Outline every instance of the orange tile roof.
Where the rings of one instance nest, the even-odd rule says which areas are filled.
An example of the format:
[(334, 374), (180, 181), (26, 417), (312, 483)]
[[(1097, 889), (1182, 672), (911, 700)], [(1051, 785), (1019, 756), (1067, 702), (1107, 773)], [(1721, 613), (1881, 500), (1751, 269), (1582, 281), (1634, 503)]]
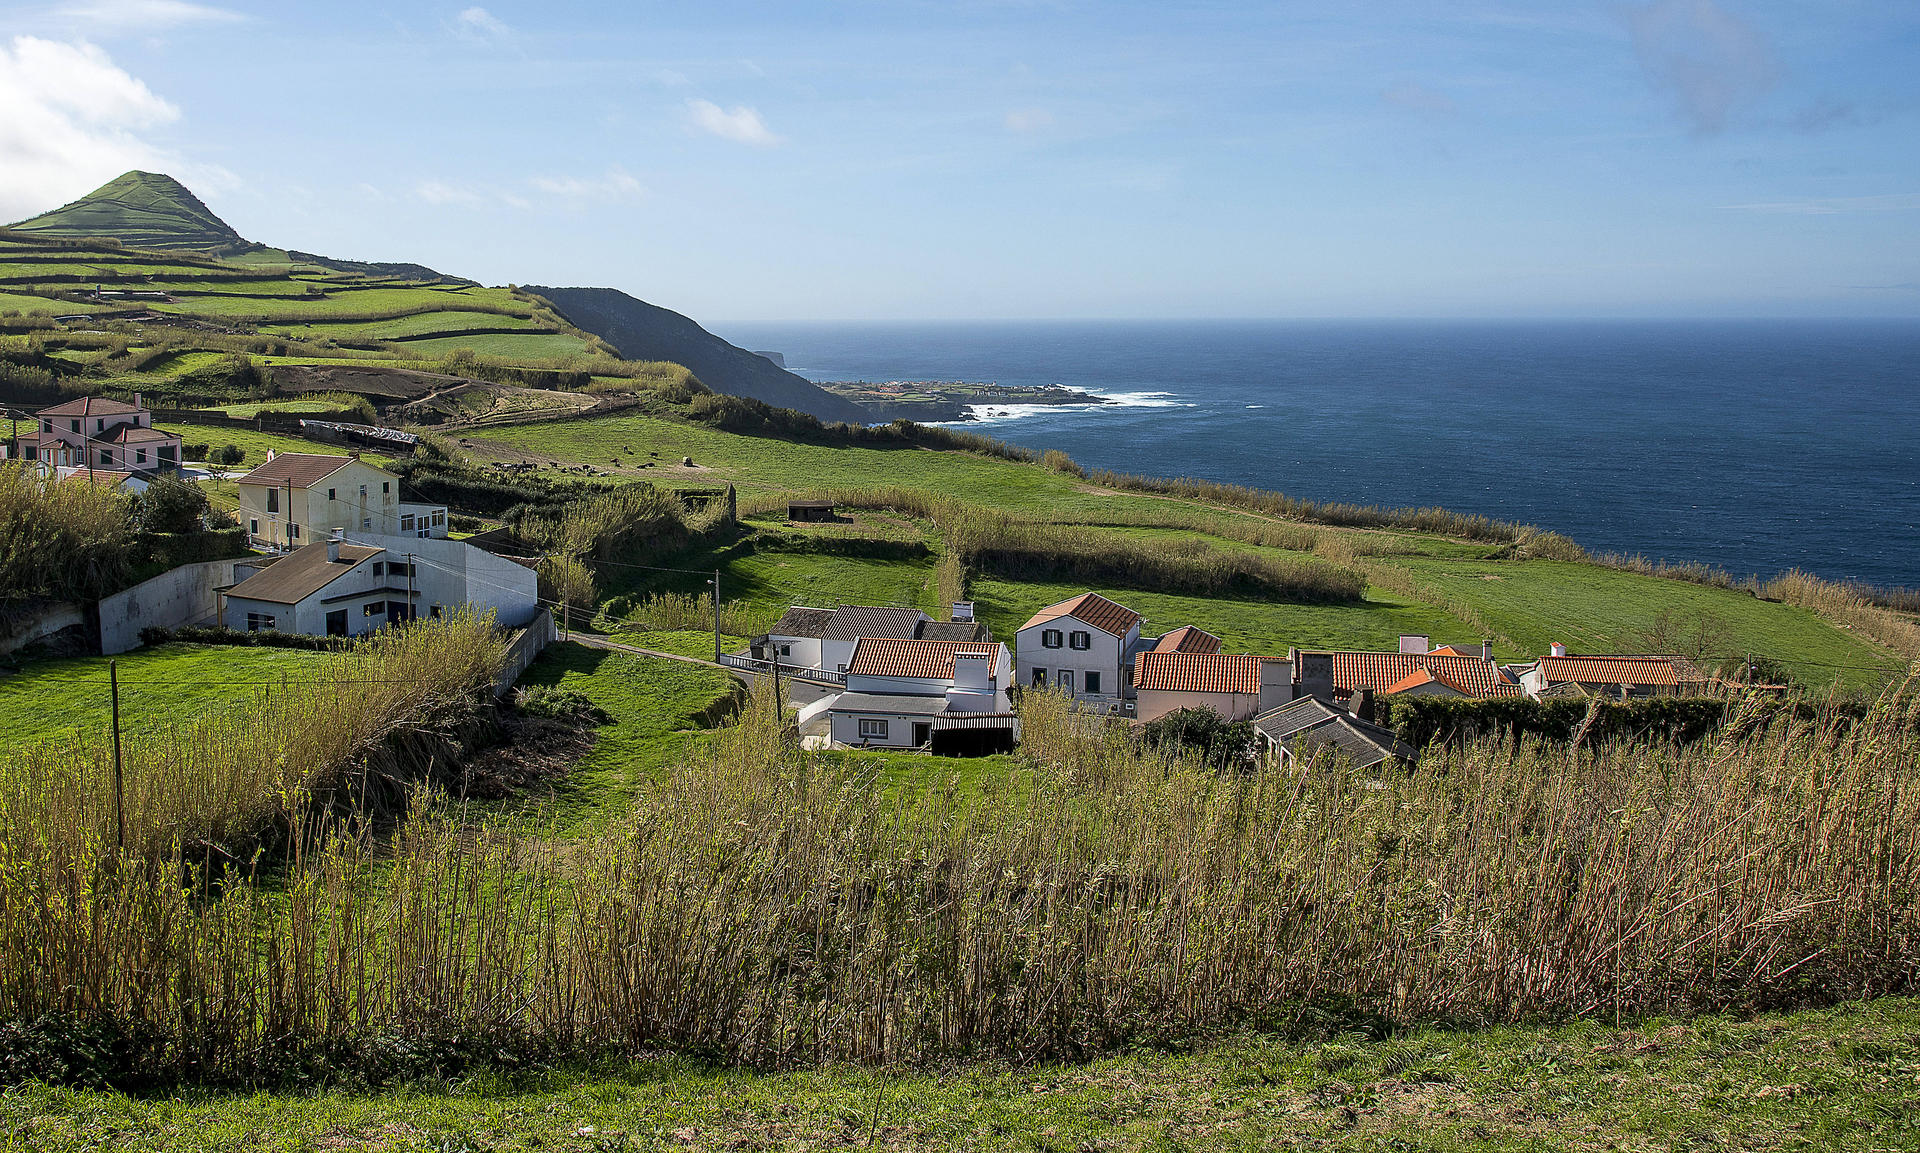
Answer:
[(1681, 680), (1673, 658), (1651, 656), (1647, 657), (1579, 656), (1557, 657), (1549, 656), (1541, 658), (1540, 669), (1549, 685), (1568, 682), (1581, 684), (1677, 686)]
[(1224, 693), (1258, 695), (1262, 657), (1248, 654), (1188, 653), (1149, 651), (1136, 654), (1135, 684), (1136, 690)]
[(101, 468), (77, 468), (66, 478), (66, 482), (80, 481), (86, 483), (103, 483), (111, 485), (118, 485), (132, 479), (132, 473), (125, 470)]
[(1405, 692), (1430, 684), (1439, 684), (1464, 696), (1476, 695), (1467, 688), (1428, 668), (1417, 668), (1399, 681), (1376, 691), (1382, 696)]
[(1021, 630), (1066, 616), (1070, 616), (1097, 629), (1120, 638), (1143, 619), (1139, 614), (1098, 594), (1089, 592), (1040, 610), (1021, 626)]
[(925, 679), (952, 679), (955, 655), (981, 655), (996, 657), (1003, 646), (996, 643), (931, 641), (866, 637), (857, 641), (848, 670), (848, 674), (856, 674)]
[(1439, 654), (1408, 654), (1381, 652), (1332, 652), (1332, 680), (1337, 693), (1344, 695), (1365, 687), (1383, 695), (1418, 671), (1424, 671), (1456, 690), (1475, 697), (1516, 695), (1521, 691), (1518, 685), (1505, 679), (1494, 664), (1477, 656), (1468, 657)]
[(1219, 653), (1222, 646), (1221, 639), (1194, 626), (1183, 626), (1162, 636), (1151, 651), (1160, 652)]

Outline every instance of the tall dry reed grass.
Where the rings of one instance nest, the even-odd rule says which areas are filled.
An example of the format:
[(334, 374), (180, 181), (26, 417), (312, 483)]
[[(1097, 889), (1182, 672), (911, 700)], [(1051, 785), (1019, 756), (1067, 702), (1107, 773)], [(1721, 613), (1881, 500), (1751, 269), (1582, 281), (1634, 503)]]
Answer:
[(571, 847), (429, 815), (411, 820), (377, 869), (367, 840), (333, 836), (307, 852), (280, 894), (237, 880), (217, 888), (178, 881), (179, 872), (113, 872), (84, 857), (48, 858), (31, 838), (0, 842), (0, 1019), (91, 1013), (124, 1023), (152, 1059), (207, 1081), (260, 1076), (263, 1059), (400, 1037), (453, 1036), (575, 1054), (670, 1047), (769, 1067), (828, 1061), (934, 1062), (962, 1056), (1072, 1057), (1248, 1026), (1284, 1026), (1318, 1010), (1459, 1023), (1827, 1002), (1912, 989), (1920, 954), (1919, 712), (1912, 679), (1853, 726), (1743, 715), (1729, 735), (1688, 747), (1491, 742), (1429, 753), (1417, 769), (1378, 776), (1323, 757), (1303, 771), (1224, 773), (1150, 751), (1041, 695), (1028, 702), (1023, 766), (989, 789), (968, 789), (932, 762), (918, 780), (888, 782), (868, 764), (799, 752), (768, 701), (642, 791), (631, 813), (589, 844)]
[(132, 531), (129, 498), (115, 486), (60, 482), (24, 462), (0, 462), (0, 602), (37, 597), (97, 597), (113, 590), (126, 579)]

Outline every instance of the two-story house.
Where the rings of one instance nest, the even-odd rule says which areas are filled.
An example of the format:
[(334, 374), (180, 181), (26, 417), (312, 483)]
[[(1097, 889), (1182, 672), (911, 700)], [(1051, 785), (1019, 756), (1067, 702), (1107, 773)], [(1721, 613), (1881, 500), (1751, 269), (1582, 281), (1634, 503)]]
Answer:
[(38, 462), (52, 470), (86, 469), (144, 474), (179, 468), (181, 461), (181, 437), (153, 428), (151, 413), (143, 407), (138, 392), (131, 403), (100, 397), (79, 398), (36, 412), (37, 430), (19, 435), (15, 449), (21, 459)]
[(1123, 700), (1132, 698), (1130, 675), (1133, 655), (1141, 646), (1142, 615), (1096, 593), (1089, 592), (1039, 610), (1016, 631), (1017, 681), (1024, 687), (1059, 690), (1097, 708), (1117, 709)]
[(256, 547), (296, 549), (337, 529), (350, 532), (421, 538), (446, 538), (448, 530), (446, 506), (402, 502), (398, 477), (361, 459), (359, 454), (337, 455), (270, 452), (268, 460), (238, 480), (241, 519)]

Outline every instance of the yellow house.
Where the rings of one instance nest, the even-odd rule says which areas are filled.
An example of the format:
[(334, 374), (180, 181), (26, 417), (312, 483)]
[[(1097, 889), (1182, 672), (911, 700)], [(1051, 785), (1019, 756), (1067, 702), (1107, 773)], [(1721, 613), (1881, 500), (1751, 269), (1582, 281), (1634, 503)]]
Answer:
[(241, 519), (256, 547), (295, 548), (326, 537), (335, 529), (383, 535), (444, 538), (447, 534), (447, 508), (401, 501), (399, 478), (360, 459), (359, 454), (339, 455), (270, 452), (268, 461), (238, 480)]

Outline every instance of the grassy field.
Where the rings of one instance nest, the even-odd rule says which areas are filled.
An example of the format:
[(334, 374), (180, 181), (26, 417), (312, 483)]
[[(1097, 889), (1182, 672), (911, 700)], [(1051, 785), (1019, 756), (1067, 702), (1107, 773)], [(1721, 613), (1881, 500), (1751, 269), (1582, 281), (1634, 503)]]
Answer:
[(367, 322), (326, 322), (304, 325), (283, 325), (273, 327), (278, 334), (309, 340), (322, 340), (346, 336), (386, 340), (425, 336), (476, 328), (505, 328), (538, 330), (538, 323), (529, 318), (482, 312), (449, 310), (418, 314), (392, 320)]
[[(276, 684), (283, 675), (296, 678), (323, 658), (322, 654), (303, 650), (174, 644), (136, 650), (118, 657), (123, 732), (157, 733), (168, 726), (251, 699), (252, 686)], [(0, 730), (12, 741), (44, 740), (79, 734), (90, 741), (111, 730), (107, 657), (81, 657), (26, 662), (17, 673), (0, 675)]]
[[(549, 647), (518, 681), (522, 686), (551, 685), (581, 692), (614, 718), (612, 723), (599, 729), (596, 747), (544, 798), (535, 798), (543, 812), (564, 828), (578, 828), (604, 819), (633, 795), (634, 789), (679, 755), (701, 726), (699, 718), (731, 697), (736, 682), (723, 671), (664, 659), (653, 659), (562, 641)], [(689, 655), (711, 656), (711, 635), (655, 633), (635, 642), (664, 651), (690, 650)]]
[(620, 1067), (530, 1075), (516, 1082), (493, 1075), (445, 1076), (392, 1092), (138, 1097), (28, 1086), (0, 1096), (0, 1150), (213, 1150), (562, 1151), (882, 1148), (948, 1150), (1320, 1150), (1553, 1151), (1733, 1149), (1875, 1151), (1920, 1148), (1920, 1003), (1890, 999), (1828, 1010), (1753, 1017), (1496, 1029), (1472, 1032), (1419, 1031), (1379, 1041), (1352, 1036), (1326, 1045), (1250, 1036), (1189, 1055), (1138, 1054), (1081, 1065), (969, 1065), (922, 1075), (840, 1068), (772, 1075), (721, 1069), (677, 1059), (642, 1060)]
[[(156, 427), (182, 437), (184, 443), (203, 444), (215, 447), (231, 444), (246, 452), (245, 459), (231, 470), (235, 475), (242, 474), (265, 462), (269, 451), (344, 455), (348, 449), (294, 437), (282, 436), (234, 426), (160, 423)], [(363, 458), (374, 464), (388, 464), (393, 457), (363, 450)]]
[(412, 339), (405, 341), (405, 348), (412, 354), (437, 357), (462, 348), (480, 353), (521, 357), (532, 359), (587, 354), (590, 350), (586, 342), (570, 334), (554, 332), (532, 331), (525, 334), (489, 334)]

